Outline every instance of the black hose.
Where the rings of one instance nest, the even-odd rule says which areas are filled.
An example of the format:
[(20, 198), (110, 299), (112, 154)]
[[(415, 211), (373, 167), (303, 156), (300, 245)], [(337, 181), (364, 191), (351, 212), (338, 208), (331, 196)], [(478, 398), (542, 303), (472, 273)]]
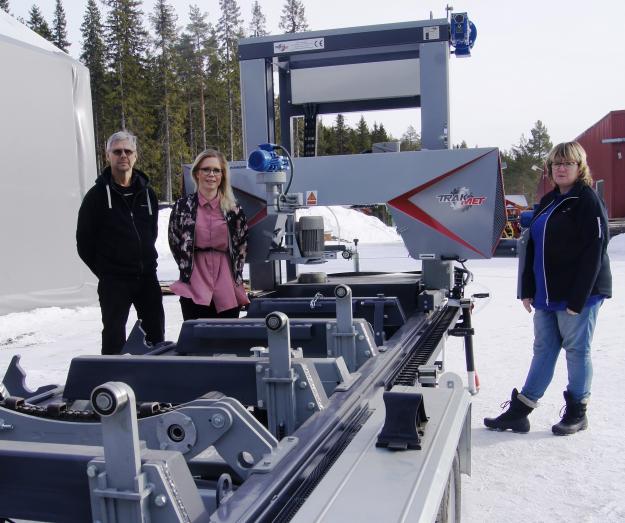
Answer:
[(277, 145), (276, 147), (281, 149), (285, 154), (286, 155), (289, 162), (290, 168), (290, 175), (288, 183), (285, 190), (283, 194), (287, 195), (290, 189), (293, 180), (294, 170), (293, 162), (291, 156), (289, 152), (286, 148), (281, 145)]

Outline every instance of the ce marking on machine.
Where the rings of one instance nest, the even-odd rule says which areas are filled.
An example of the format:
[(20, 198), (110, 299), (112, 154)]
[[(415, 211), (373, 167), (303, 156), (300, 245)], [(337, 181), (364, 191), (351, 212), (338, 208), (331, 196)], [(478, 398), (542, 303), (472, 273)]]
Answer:
[(289, 53), (301, 51), (325, 50), (325, 38), (313, 38), (311, 39), (305, 39), (289, 41), (283, 41), (278, 43), (274, 43), (274, 53), (278, 54), (283, 53)]

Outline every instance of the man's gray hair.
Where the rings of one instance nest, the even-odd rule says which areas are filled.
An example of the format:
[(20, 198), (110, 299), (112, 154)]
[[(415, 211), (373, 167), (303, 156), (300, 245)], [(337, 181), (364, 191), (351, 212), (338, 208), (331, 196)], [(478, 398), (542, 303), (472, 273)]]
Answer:
[(137, 137), (131, 133), (127, 131), (118, 131), (111, 135), (108, 139), (106, 145), (106, 151), (110, 153), (112, 145), (116, 142), (126, 140), (129, 142), (135, 151), (137, 150)]

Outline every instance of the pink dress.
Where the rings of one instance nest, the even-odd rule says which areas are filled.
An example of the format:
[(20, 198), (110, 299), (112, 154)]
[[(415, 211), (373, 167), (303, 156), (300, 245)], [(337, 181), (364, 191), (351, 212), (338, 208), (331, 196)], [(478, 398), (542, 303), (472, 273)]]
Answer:
[(212, 300), (218, 313), (235, 307), (250, 304), (243, 285), (235, 285), (228, 251), (229, 247), (228, 228), (219, 204), (220, 200), (219, 195), (209, 201), (202, 194), (198, 193), (199, 201), (195, 229), (195, 248), (202, 248), (210, 247), (217, 250), (194, 251), (193, 268), (189, 284), (179, 280), (170, 286), (171, 290), (177, 295), (192, 299), (195, 304), (209, 306)]

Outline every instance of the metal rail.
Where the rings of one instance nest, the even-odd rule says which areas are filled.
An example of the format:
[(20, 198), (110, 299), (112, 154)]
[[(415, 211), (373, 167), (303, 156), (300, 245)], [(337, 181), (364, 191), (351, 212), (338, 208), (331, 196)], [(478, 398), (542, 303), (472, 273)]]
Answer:
[(428, 335), (429, 325), (438, 324), (440, 318), (445, 315), (451, 307), (445, 307), (431, 317), (419, 312), (413, 315), (388, 341), (383, 352), (363, 365), (360, 370), (361, 376), (357, 383), (348, 391), (336, 392), (326, 410), (309, 419), (293, 435), (299, 439), (298, 445), (299, 451), (288, 456), (269, 474), (251, 476), (241, 485), (233, 496), (224, 502), (212, 516), (212, 521), (223, 523), (231, 521), (250, 522), (274, 521), (283, 508), (297, 493), (306, 479), (312, 475), (322, 475), (324, 467), (323, 457), (337, 448), (336, 434), (346, 429), (349, 420), (353, 420), (366, 409), (369, 400), (379, 388), (384, 387), (409, 352), (419, 345), (420, 340)]
[(459, 312), (459, 308), (448, 306), (427, 329), (413, 349), (408, 353), (391, 379), (387, 389), (397, 385), (410, 386), (414, 386), (418, 378), (418, 369), (428, 361), (443, 338), (452, 322)]

